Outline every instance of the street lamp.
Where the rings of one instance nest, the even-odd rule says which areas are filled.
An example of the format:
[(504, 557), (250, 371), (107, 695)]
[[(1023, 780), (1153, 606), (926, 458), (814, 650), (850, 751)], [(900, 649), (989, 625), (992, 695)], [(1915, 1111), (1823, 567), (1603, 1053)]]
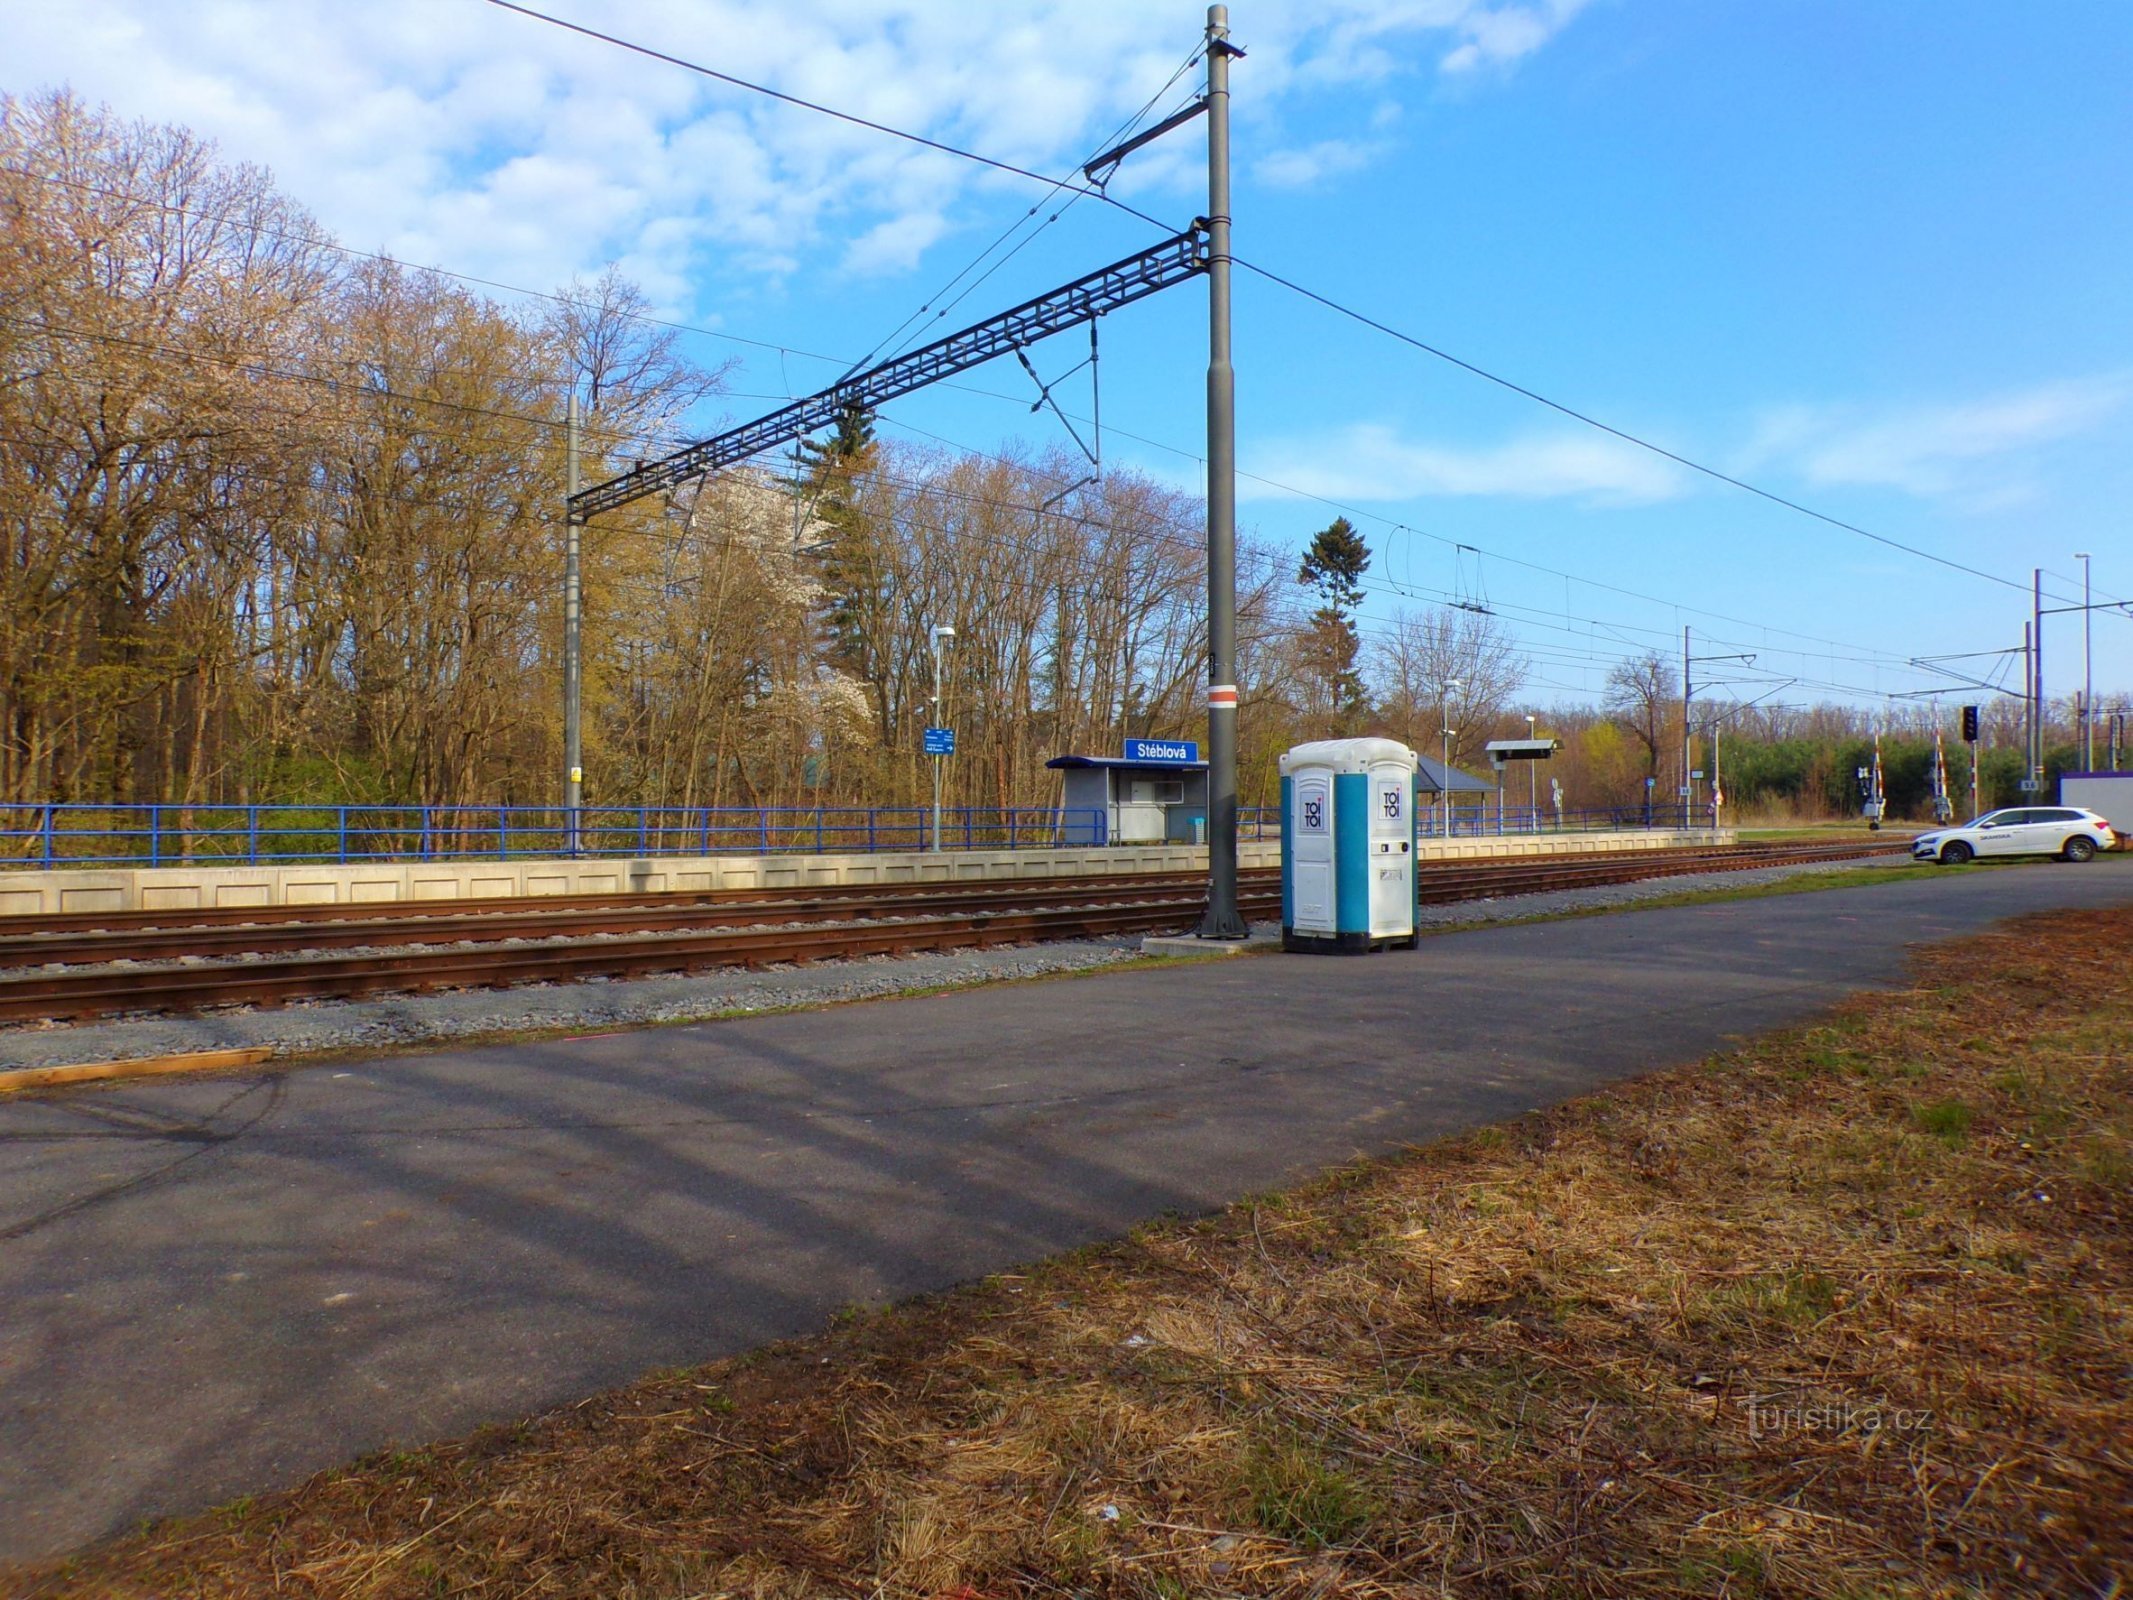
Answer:
[(2092, 638), (2091, 631), (2093, 611), (2091, 607), (2090, 553), (2076, 553), (2075, 558), (2083, 563), (2084, 684), (2081, 715), (2084, 754), (2083, 771), (2094, 771)]
[[(1537, 761), (1528, 759), (1529, 781), (1529, 829), (1538, 832), (1537, 783)], [(1537, 719), (1535, 714), (1524, 714), (1529, 727), (1529, 743), (1537, 738)]]
[(1464, 687), (1462, 681), (1447, 679), (1442, 682), (1440, 690), (1442, 716), (1443, 768), (1440, 779), (1440, 798), (1443, 814), (1443, 833), (1448, 838), (1451, 832), (1451, 770), (1450, 766), (1451, 742), (1454, 731), (1449, 722), (1449, 700), (1451, 693)]
[[(943, 681), (943, 658), (946, 645), (955, 639), (956, 631), (952, 625), (936, 625), (930, 630), (934, 672), (933, 712), (938, 726), (946, 727)], [(933, 755), (932, 850), (941, 851), (942, 793), (942, 755), (937, 753)]]

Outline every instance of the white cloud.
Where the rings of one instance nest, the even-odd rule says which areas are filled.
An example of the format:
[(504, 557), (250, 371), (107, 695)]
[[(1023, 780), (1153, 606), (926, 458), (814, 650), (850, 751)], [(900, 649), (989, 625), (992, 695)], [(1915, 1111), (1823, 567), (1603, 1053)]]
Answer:
[(1334, 139), (1319, 142), (1306, 147), (1278, 151), (1257, 162), (1255, 170), (1260, 181), (1276, 188), (1307, 188), (1368, 165), (1387, 147), (1382, 143)]
[[(1381, 424), (1359, 424), (1316, 438), (1278, 442), (1251, 453), (1250, 471), (1302, 492), (1337, 500), (1394, 501), (1423, 496), (1497, 496), (1527, 499), (1576, 498), (1599, 504), (1647, 504), (1672, 498), (1684, 491), (1679, 470), (1652, 454), (1603, 436), (1565, 433), (1527, 436), (1479, 449), (1410, 441)], [(1248, 482), (1239, 488), (1257, 498), (1278, 498), (1280, 492)]]
[(2038, 448), (2091, 431), (2122, 411), (2133, 392), (2133, 375), (2115, 374), (2062, 380), (1965, 402), (1877, 410), (1857, 405), (1793, 405), (1770, 412), (1763, 419), (1746, 455), (1749, 467), (1785, 466), (1815, 486), (1891, 487), (1920, 497), (1958, 499), (1974, 510), (2005, 508), (2031, 497), (2030, 462)]
[[(284, 189), (351, 245), (541, 288), (623, 258), (677, 311), (703, 314), (693, 297), (719, 271), (770, 279), (801, 261), (831, 261), (854, 273), (905, 270), (934, 240), (998, 215), (1000, 193), (1034, 198), (1025, 184), (470, 0), (10, 0), (0, 89), (20, 94), (65, 84), (125, 116), (183, 124), (221, 143), (226, 157), (271, 165)], [(545, 0), (557, 15), (877, 120), (1048, 172), (1066, 171), (1161, 85), (1192, 48), (1204, 14), (1197, 0), (1040, 0), (1015, 15), (951, 0)], [(1269, 132), (1302, 97), (1328, 87), (1511, 63), (1539, 48), (1571, 18), (1576, 0), (1298, 0), (1238, 19), (1250, 55), (1244, 116)], [(1334, 139), (1270, 159), (1274, 181), (1311, 182), (1374, 157), (1376, 147)], [(1197, 182), (1197, 164), (1175, 140), (1135, 156), (1119, 192)]]
[(1584, 7), (1587, 0), (1328, 0), (1306, 12), (1324, 32), (1324, 40), (1301, 65), (1305, 74), (1329, 81), (1366, 81), (1394, 76), (1414, 64), (1418, 39), (1442, 38), (1435, 65), (1447, 75), (1469, 74), (1479, 69), (1508, 67), (1550, 42)]

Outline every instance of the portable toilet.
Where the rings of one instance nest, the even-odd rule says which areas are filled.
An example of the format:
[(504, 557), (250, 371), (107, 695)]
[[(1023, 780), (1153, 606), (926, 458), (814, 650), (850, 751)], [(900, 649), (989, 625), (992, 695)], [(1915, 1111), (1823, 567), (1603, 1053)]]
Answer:
[(1281, 757), (1283, 944), (1287, 950), (1355, 953), (1416, 942), (1415, 751), (1396, 741), (1379, 737), (1311, 742), (1293, 748)]

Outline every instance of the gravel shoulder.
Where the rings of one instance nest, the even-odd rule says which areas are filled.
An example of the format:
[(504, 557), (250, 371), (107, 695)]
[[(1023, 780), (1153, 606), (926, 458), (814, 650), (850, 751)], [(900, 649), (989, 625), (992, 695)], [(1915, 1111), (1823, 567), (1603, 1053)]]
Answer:
[[(501, 1034), (658, 1025), (1097, 970), (1140, 958), (1139, 935), (1024, 946), (838, 961), (752, 971), (730, 970), (619, 981), (603, 980), (349, 1001), (328, 1000), (273, 1009), (233, 1008), (195, 1016), (153, 1016), (0, 1030), (0, 1070), (265, 1046), (281, 1057), (459, 1041)], [(1420, 907), (1419, 926), (1439, 930), (1634, 906), (1699, 890), (1748, 888), (1792, 878), (1845, 872), (1857, 863), (1842, 862), (1677, 876), (1627, 884)]]

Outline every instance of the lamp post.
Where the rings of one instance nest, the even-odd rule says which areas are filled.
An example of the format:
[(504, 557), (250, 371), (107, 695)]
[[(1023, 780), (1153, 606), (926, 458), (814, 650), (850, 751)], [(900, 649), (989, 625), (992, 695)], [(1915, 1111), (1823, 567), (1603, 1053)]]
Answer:
[(2089, 553), (2076, 553), (2076, 558), (2083, 563), (2084, 684), (2081, 708), (2081, 724), (2083, 739), (2083, 771), (2094, 771), (2094, 739), (2092, 635), (2091, 557)]
[[(1529, 781), (1529, 830), (1538, 832), (1537, 781), (1537, 761), (1529, 757), (1528, 761)], [(1524, 719), (1528, 724), (1529, 743), (1537, 738), (1537, 719), (1535, 714), (1526, 714)]]
[[(934, 672), (933, 712), (938, 726), (946, 727), (943, 679), (943, 660), (945, 646), (957, 636), (952, 625), (936, 625), (930, 630)], [(932, 832), (931, 849), (937, 852), (941, 850), (942, 798), (942, 755), (934, 754), (933, 761)]]
[(1451, 742), (1454, 731), (1449, 721), (1449, 700), (1451, 693), (1464, 687), (1460, 680), (1446, 679), (1440, 686), (1442, 717), (1443, 769), (1440, 778), (1440, 799), (1443, 815), (1443, 835), (1448, 838), (1451, 833), (1452, 815), (1451, 811), (1450, 766)]

